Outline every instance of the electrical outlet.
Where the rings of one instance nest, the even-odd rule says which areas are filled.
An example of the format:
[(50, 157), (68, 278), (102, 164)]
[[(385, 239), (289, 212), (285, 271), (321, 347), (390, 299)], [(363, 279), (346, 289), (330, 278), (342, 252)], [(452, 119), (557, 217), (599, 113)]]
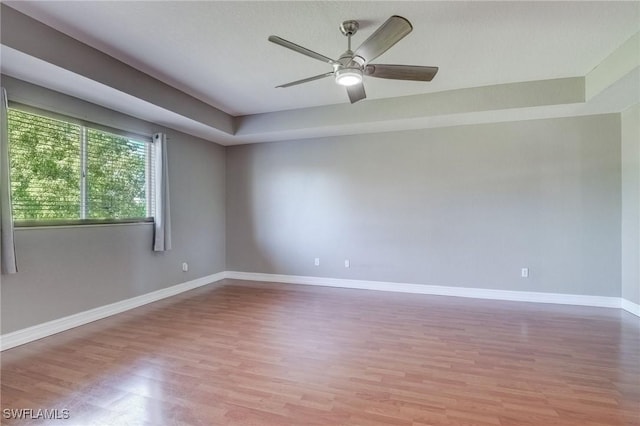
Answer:
[(182, 265), (182, 270), (183, 272), (187, 272), (189, 267), (188, 263), (187, 262), (183, 262)]
[(315, 258), (314, 260), (314, 264), (315, 266), (319, 266), (320, 264), (320, 258)]
[(344, 267), (347, 268), (351, 267), (350, 266), (350, 261), (349, 259), (345, 259), (344, 263)]
[(528, 268), (524, 267), (526, 268), (521, 268), (521, 277), (524, 278), (528, 278), (529, 276), (529, 268)]

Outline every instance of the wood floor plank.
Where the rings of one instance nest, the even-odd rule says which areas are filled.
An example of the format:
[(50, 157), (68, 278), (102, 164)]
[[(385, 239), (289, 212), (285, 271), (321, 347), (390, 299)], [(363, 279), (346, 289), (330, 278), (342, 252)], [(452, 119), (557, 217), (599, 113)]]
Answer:
[(410, 426), (439, 425), (521, 426), (534, 425), (597, 426), (640, 425), (640, 322), (636, 316), (613, 309), (521, 303), (224, 280), (220, 285), (204, 287), (1, 353), (0, 388), (1, 409), (68, 409), (69, 420), (24, 420), (0, 418), (2, 425), (182, 425), (387, 425)]

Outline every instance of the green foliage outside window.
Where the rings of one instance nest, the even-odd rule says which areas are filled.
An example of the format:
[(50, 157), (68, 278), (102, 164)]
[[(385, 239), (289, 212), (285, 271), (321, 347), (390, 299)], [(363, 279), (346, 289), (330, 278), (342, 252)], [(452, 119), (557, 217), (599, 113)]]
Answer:
[(53, 219), (80, 219), (80, 126), (30, 114), (10, 108), (8, 113), (11, 169), (12, 195), (14, 220)]
[(146, 217), (146, 197), (145, 172), (146, 144), (142, 142), (131, 141), (123, 137), (99, 131), (88, 129), (87, 134), (88, 159), (87, 164), (87, 217), (92, 218), (141, 218)]
[[(131, 140), (125, 137), (10, 108), (8, 115), (11, 169), (13, 212), (15, 221), (99, 219), (116, 219), (145, 218), (149, 209), (147, 195), (150, 173), (148, 169), (149, 143)], [(82, 179), (83, 171), (87, 179)]]

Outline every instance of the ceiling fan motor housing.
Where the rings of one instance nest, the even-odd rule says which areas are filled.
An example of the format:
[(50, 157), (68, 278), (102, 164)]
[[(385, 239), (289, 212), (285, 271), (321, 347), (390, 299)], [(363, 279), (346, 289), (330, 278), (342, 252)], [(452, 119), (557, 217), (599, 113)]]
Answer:
[(357, 84), (362, 81), (364, 60), (360, 57), (354, 56), (354, 51), (348, 50), (343, 53), (334, 66), (334, 74), (336, 83), (345, 86), (349, 86)]

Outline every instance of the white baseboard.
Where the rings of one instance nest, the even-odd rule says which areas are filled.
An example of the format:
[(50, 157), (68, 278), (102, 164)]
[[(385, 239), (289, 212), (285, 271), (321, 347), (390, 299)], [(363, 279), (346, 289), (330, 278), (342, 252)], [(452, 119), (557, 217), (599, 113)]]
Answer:
[(628, 312), (639, 317), (640, 317), (640, 305), (623, 298), (621, 300), (621, 308)]
[(385, 291), (474, 298), (530, 302), (616, 308), (621, 308), (621, 299), (617, 297), (548, 293), (457, 287), (374, 281), (298, 276), (227, 271), (225, 277), (233, 279), (322, 286)]
[(0, 352), (8, 349), (67, 330), (153, 302), (224, 279), (226, 276), (226, 272), (220, 272), (149, 293), (96, 308), (9, 333), (0, 336)]

